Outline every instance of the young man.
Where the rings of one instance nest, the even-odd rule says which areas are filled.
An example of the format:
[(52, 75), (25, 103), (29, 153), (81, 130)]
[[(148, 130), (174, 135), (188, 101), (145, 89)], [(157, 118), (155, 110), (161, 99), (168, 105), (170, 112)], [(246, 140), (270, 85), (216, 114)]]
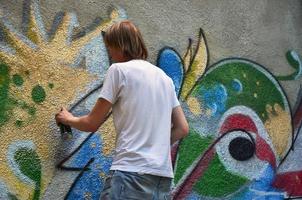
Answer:
[(170, 151), (170, 145), (188, 134), (188, 125), (175, 93), (173, 82), (161, 69), (153, 65), (145, 60), (148, 54), (140, 32), (130, 21), (122, 21), (111, 26), (105, 34), (104, 40), (112, 59), (115, 63), (109, 67), (99, 98), (91, 112), (87, 115), (79, 117), (75, 117), (64, 108), (56, 116), (57, 123), (62, 123), (83, 131), (90, 132), (95, 132), (102, 124), (111, 108), (112, 108), (113, 118), (117, 134), (115, 153), (113, 159), (110, 175), (106, 180), (101, 199), (169, 199), (170, 186), (173, 174)]

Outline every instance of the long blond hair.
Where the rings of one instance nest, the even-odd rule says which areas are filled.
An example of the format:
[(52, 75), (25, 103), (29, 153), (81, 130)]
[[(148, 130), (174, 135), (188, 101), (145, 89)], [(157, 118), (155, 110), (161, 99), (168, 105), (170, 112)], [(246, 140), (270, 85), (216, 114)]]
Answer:
[(131, 21), (127, 20), (124, 20), (114, 24), (105, 32), (104, 41), (106, 45), (107, 46), (115, 48), (120, 49), (125, 56), (129, 59), (141, 59), (146, 60), (148, 56), (148, 52), (147, 50), (141, 34), (139, 30)]

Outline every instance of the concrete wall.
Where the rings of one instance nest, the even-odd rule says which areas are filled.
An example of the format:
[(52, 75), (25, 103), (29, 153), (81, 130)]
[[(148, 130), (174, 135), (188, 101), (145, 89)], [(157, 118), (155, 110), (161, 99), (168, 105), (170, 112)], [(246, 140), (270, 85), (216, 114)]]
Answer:
[(302, 119), (301, 84), (302, 21), (301, 1), (262, 0), (250, 1), (245, 0), (155, 1), (59, 1), (0, 0), (0, 58), (0, 138), (0, 199), (98, 199), (111, 163), (115, 134), (111, 118), (95, 133), (85, 133), (75, 130), (70, 134), (61, 135), (59, 129), (54, 122), (54, 114), (63, 106), (68, 107), (74, 114), (79, 115), (89, 112), (96, 100), (104, 76), (109, 64), (109, 59), (103, 43), (101, 31), (119, 19), (131, 19), (141, 30), (150, 52), (149, 61), (158, 65), (173, 79), (179, 97), (190, 125), (190, 135), (171, 149), (175, 168), (175, 176), (173, 187), (174, 199), (241, 199), (266, 198), (279, 199), (302, 196), (302, 162), (300, 157), (302, 152), (302, 141), (300, 129)]

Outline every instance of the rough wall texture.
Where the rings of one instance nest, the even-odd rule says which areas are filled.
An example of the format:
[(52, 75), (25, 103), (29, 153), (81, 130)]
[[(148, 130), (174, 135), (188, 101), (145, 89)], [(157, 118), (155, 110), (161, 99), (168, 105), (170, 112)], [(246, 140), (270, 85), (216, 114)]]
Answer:
[(164, 70), (172, 79), (190, 125), (190, 135), (172, 147), (172, 154), (175, 171), (173, 190), (173, 199), (282, 199), (302, 196), (302, 137), (299, 133), (302, 120), (301, 83), (302, 22), (301, 1), (262, 0), (252, 1), (245, 0), (155, 1), (59, 1), (0, 0), (0, 136), (0, 199), (98, 199), (103, 183), (110, 166), (115, 134), (110, 117), (97, 133), (83, 133), (73, 129), (71, 134), (61, 134), (54, 122), (54, 114), (63, 106), (68, 107), (75, 115), (88, 113), (96, 100), (104, 76), (110, 62), (102, 38), (102, 30), (121, 19), (131, 19), (141, 30), (150, 52), (150, 60)]

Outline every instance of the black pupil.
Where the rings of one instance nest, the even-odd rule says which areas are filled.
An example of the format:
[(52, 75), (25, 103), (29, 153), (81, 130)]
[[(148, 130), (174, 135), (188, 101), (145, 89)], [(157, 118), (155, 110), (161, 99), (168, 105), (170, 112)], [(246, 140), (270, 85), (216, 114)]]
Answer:
[(250, 159), (253, 155), (255, 151), (255, 147), (253, 143), (249, 139), (242, 137), (237, 137), (230, 142), (229, 147), (229, 151), (232, 157), (237, 160), (242, 161), (244, 161)]

